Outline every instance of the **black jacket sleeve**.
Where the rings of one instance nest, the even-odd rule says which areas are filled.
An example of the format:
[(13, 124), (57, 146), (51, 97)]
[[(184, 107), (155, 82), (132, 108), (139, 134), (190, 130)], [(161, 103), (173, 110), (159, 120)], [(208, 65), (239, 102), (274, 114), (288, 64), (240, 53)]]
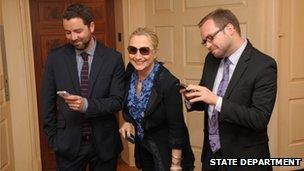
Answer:
[(48, 140), (50, 147), (53, 147), (53, 138), (56, 133), (56, 126), (57, 122), (56, 117), (55, 111), (56, 113), (56, 104), (55, 106), (57, 99), (56, 90), (56, 86), (55, 81), (52, 60), (53, 59), (52, 55), (49, 55), (45, 64), (45, 68), (42, 85), (41, 101), (42, 103), (42, 114), (44, 125), (44, 130), (48, 138)]
[(177, 86), (179, 82), (176, 80), (166, 87), (164, 94), (164, 99), (165, 112), (167, 116), (168, 125), (169, 133), (169, 143), (171, 147), (172, 148), (181, 149), (185, 147), (187, 138), (186, 129), (187, 129), (184, 120), (184, 118), (182, 106), (182, 98), (180, 93), (179, 92), (179, 87)]

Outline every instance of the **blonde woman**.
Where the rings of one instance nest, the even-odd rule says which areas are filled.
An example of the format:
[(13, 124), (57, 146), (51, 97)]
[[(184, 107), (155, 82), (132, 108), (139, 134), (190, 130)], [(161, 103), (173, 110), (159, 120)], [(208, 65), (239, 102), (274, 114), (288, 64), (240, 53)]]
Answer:
[(127, 94), (125, 98), (124, 116), (125, 122), (119, 131), (123, 137), (130, 136), (133, 125), (135, 129), (135, 158), (137, 167), (144, 171), (153, 170), (161, 171), (176, 170), (193, 170), (194, 156), (190, 146), (188, 131), (184, 121), (182, 107), (182, 98), (179, 92), (179, 80), (170, 73), (161, 63), (156, 60), (157, 47), (159, 42), (156, 33), (146, 28), (138, 28), (130, 36), (128, 49), (130, 62), (127, 67), (126, 71), (127, 87)]

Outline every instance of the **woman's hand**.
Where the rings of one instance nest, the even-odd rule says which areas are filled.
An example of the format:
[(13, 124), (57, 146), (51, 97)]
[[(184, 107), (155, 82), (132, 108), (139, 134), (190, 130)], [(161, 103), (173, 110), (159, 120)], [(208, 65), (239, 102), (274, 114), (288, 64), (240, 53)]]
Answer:
[(182, 171), (182, 167), (179, 165), (175, 165), (171, 164), (170, 171)]
[(182, 151), (179, 149), (172, 149), (172, 153), (171, 164), (170, 170), (173, 171), (180, 171), (182, 170), (181, 163), (182, 159), (181, 154), (182, 156)]
[(133, 129), (133, 128), (132, 124), (128, 122), (124, 122), (120, 129), (119, 130), (120, 134), (124, 137), (122, 138), (126, 138), (125, 135), (127, 134), (129, 137), (131, 133)]

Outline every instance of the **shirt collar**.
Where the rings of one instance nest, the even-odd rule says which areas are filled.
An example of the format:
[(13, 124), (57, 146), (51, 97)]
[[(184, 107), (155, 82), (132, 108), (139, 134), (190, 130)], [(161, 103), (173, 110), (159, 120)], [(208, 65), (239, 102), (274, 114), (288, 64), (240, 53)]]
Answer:
[(241, 46), (232, 54), (228, 57), (232, 64), (235, 65), (236, 65), (239, 59), (245, 48), (247, 44), (247, 39), (245, 39), (245, 40)]

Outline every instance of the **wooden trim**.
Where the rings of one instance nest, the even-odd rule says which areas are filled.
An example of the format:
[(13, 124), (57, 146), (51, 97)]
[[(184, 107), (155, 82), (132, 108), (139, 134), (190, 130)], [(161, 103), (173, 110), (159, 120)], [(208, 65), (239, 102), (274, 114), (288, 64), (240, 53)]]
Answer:
[(3, 12), (3, 20), (7, 58), (9, 80), (11, 113), (13, 140), (13, 144), (15, 160), (14, 165), (16, 170), (31, 170), (36, 171), (41, 170), (40, 151), (38, 127), (38, 118), (37, 105), (34, 68), (33, 55), (32, 40), (29, 7), (29, 0), (3, 0)]
[(116, 48), (115, 33), (115, 19), (114, 12), (109, 9), (114, 9), (114, 1), (112, 0), (107, 0), (106, 3), (106, 14), (107, 18), (106, 19), (106, 23), (108, 23), (108, 26), (104, 28), (109, 29), (105, 32), (109, 34), (106, 35), (106, 42), (107, 42), (109, 47)]

